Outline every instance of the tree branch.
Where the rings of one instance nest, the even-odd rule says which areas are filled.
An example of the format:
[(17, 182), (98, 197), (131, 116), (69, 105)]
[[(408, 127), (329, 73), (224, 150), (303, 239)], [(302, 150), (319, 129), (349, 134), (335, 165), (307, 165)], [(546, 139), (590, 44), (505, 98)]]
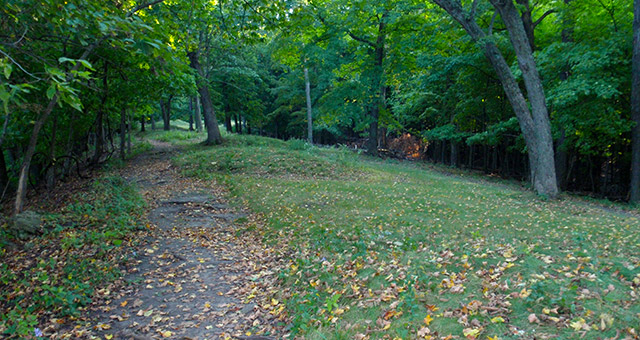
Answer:
[(129, 17), (130, 17), (138, 11), (164, 1), (165, 0), (154, 0), (147, 3), (141, 4), (136, 6), (129, 11), (126, 16)]
[(499, 12), (495, 11), (492, 17), (488, 30), (488, 35), (491, 36), (493, 31), (493, 27), (498, 13)]
[(347, 33), (351, 38), (355, 40), (366, 44), (374, 48), (376, 48), (376, 44), (368, 40), (355, 35), (351, 31), (347, 31)]
[(542, 15), (542, 16), (533, 23), (533, 28), (534, 28), (539, 24), (549, 15), (557, 12), (555, 9), (551, 9), (547, 11)]

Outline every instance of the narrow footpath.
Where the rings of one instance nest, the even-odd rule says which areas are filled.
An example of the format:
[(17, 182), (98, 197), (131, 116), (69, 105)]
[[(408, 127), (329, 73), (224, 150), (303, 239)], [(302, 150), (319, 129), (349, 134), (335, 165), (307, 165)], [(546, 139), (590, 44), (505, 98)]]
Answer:
[(279, 254), (261, 243), (259, 221), (247, 211), (232, 208), (225, 199), (226, 191), (219, 184), (182, 177), (170, 161), (171, 155), (180, 150), (170, 144), (153, 141), (154, 149), (133, 159), (120, 173), (123, 177), (138, 187), (150, 206), (146, 226), (148, 230), (132, 252), (125, 277), (112, 287), (99, 292), (101, 296), (90, 308), (86, 334), (101, 339), (182, 339), (186, 340), (225, 339), (279, 339), (284, 336), (276, 327), (284, 309), (277, 300), (271, 298), (276, 288), (276, 272), (283, 262)]

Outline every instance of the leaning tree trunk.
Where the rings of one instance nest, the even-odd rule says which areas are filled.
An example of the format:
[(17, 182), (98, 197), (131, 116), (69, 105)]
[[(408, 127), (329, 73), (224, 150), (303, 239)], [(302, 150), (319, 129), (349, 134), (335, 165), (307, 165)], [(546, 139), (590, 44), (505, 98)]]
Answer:
[(202, 100), (202, 104), (204, 112), (205, 122), (207, 130), (207, 138), (205, 142), (206, 145), (220, 144), (222, 140), (212, 102), (208, 85), (202, 68), (199, 62), (198, 51), (193, 52), (189, 52), (188, 55), (191, 67), (197, 72), (197, 79), (198, 91)]
[(632, 73), (631, 108), (632, 119), (635, 124), (632, 130), (632, 165), (630, 187), (630, 201), (633, 203), (640, 203), (640, 0), (634, 0), (633, 40)]
[(501, 16), (509, 34), (511, 43), (516, 53), (519, 66), (522, 73), (531, 109), (531, 114), (534, 125), (534, 133), (536, 141), (536, 158), (534, 158), (535, 168), (532, 174), (534, 187), (538, 193), (554, 197), (558, 194), (553, 146), (550, 124), (545, 95), (528, 38), (518, 11), (511, 0), (490, 0)]
[(531, 110), (509, 66), (498, 48), (480, 28), (476, 22), (472, 10), (471, 16), (463, 10), (460, 4), (451, 0), (433, 0), (460, 23), (474, 41), (483, 45), (485, 55), (492, 65), (502, 85), (506, 95), (516, 115), (527, 146), (530, 166), (531, 181), (536, 192), (554, 198), (558, 193), (553, 155), (553, 147), (548, 116), (543, 89), (537, 71), (529, 43), (520, 18), (512, 0), (490, 0), (500, 13), (509, 33), (511, 41), (518, 57), (519, 66), (523, 74), (531, 105)]
[(307, 111), (307, 138), (309, 143), (313, 145), (313, 131), (312, 112), (312, 108), (310, 90), (310, 84), (308, 70), (305, 66), (304, 70), (305, 86), (306, 101)]

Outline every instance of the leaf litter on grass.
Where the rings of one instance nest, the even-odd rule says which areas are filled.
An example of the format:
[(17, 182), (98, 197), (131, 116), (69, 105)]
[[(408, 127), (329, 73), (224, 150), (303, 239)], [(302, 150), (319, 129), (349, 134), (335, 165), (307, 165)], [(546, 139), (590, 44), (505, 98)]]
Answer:
[[(539, 201), (531, 194), (509, 186), (467, 181), (462, 176), (445, 176), (416, 167), (387, 162), (364, 160), (358, 163), (359, 170), (369, 175), (355, 182), (351, 177), (325, 179), (311, 175), (291, 180), (285, 174), (276, 179), (256, 173), (232, 174), (221, 172), (235, 197), (255, 211), (266, 224), (266, 241), (274, 243), (288, 240), (287, 250), (291, 255), (284, 271), (278, 274), (280, 289), (273, 298), (286, 305), (283, 312), (294, 337), (309, 339), (410, 339), (468, 339), (637, 338), (639, 323), (638, 284), (640, 280), (640, 253), (636, 233), (639, 225), (637, 215), (601, 209), (596, 205), (574, 204), (569, 200), (550, 202)], [(298, 155), (290, 152), (288, 162), (295, 163)], [(322, 159), (324, 150), (317, 149), (314, 156)], [(259, 152), (249, 144), (245, 153)]]

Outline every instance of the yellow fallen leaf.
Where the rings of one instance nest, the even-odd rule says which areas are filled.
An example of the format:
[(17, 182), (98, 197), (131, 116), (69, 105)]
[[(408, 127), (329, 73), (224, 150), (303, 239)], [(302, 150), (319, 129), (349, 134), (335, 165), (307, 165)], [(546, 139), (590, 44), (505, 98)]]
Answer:
[(168, 338), (172, 336), (174, 334), (170, 331), (165, 331), (161, 333), (162, 337), (164, 338)]
[(425, 320), (423, 320), (426, 325), (429, 326), (433, 319), (431, 316), (432, 315), (428, 315), (423, 319)]
[(123, 301), (120, 305), (121, 307), (125, 307), (128, 303), (128, 301), (127, 300)]
[(473, 339), (477, 338), (478, 336), (482, 332), (482, 328), (473, 329), (471, 328), (467, 328), (463, 330), (463, 335), (468, 338)]
[(108, 334), (106, 336), (105, 334), (105, 339), (110, 340), (114, 337), (112, 336), (114, 335)]
[(278, 305), (279, 301), (275, 299), (271, 299), (271, 305), (274, 306)]
[(503, 317), (499, 316), (492, 318), (491, 321), (493, 323), (504, 323), (504, 321), (505, 321)]

